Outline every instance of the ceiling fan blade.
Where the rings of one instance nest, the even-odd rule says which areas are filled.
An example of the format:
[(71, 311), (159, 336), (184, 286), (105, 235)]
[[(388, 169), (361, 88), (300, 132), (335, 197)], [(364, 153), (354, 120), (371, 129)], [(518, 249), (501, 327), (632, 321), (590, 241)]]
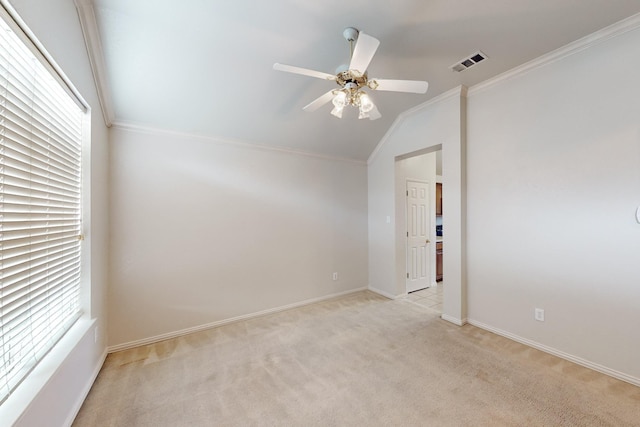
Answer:
[(382, 117), (381, 114), (375, 105), (374, 105), (373, 109), (369, 112), (369, 120), (376, 120)]
[(363, 74), (365, 73), (380, 43), (377, 39), (362, 32), (360, 32), (358, 36), (351, 60), (349, 67), (350, 70), (355, 70)]
[(415, 93), (426, 93), (428, 86), (428, 82), (424, 81), (406, 80), (375, 79), (369, 79), (377, 83), (375, 90), (388, 91), (404, 92)]
[(308, 112), (312, 112), (316, 110), (327, 103), (331, 101), (334, 97), (333, 90), (330, 91), (322, 95), (304, 107), (303, 108), (304, 111)]
[(326, 80), (335, 80), (336, 76), (330, 74), (308, 69), (282, 64), (276, 63), (272, 66), (274, 70), (282, 71), (297, 74), (318, 78)]

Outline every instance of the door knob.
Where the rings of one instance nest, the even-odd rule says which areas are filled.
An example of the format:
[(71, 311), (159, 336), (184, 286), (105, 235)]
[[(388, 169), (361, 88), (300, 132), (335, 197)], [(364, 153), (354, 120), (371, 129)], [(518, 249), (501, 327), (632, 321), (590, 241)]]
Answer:
[(430, 241), (428, 238), (426, 241), (427, 244), (431, 242)]

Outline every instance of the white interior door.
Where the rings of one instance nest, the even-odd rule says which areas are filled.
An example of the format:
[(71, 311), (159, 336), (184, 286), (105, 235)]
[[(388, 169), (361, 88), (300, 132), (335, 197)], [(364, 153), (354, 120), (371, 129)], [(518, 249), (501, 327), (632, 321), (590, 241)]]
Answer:
[(428, 287), (430, 283), (430, 251), (430, 211), (429, 184), (423, 182), (407, 181), (407, 280), (406, 284), (407, 292), (413, 292)]

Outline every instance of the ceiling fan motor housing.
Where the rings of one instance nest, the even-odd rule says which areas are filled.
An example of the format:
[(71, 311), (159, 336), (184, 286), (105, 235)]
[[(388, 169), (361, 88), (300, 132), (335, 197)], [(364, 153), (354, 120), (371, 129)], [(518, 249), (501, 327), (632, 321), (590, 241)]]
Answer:
[[(366, 73), (362, 75), (357, 74), (351, 70), (346, 70), (336, 75), (336, 80), (337, 84), (344, 88), (351, 89), (353, 88), (356, 89), (367, 85), (367, 75)], [(350, 87), (346, 87), (349, 83)]]

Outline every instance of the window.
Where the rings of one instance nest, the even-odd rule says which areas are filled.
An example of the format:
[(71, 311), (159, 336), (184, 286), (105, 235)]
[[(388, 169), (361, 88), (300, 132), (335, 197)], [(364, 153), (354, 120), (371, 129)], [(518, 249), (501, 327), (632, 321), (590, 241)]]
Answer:
[(81, 166), (83, 110), (60, 82), (60, 77), (36, 50), (22, 41), (24, 36), (14, 24), (0, 14), (0, 402), (4, 401), (12, 391), (53, 346), (80, 315)]

